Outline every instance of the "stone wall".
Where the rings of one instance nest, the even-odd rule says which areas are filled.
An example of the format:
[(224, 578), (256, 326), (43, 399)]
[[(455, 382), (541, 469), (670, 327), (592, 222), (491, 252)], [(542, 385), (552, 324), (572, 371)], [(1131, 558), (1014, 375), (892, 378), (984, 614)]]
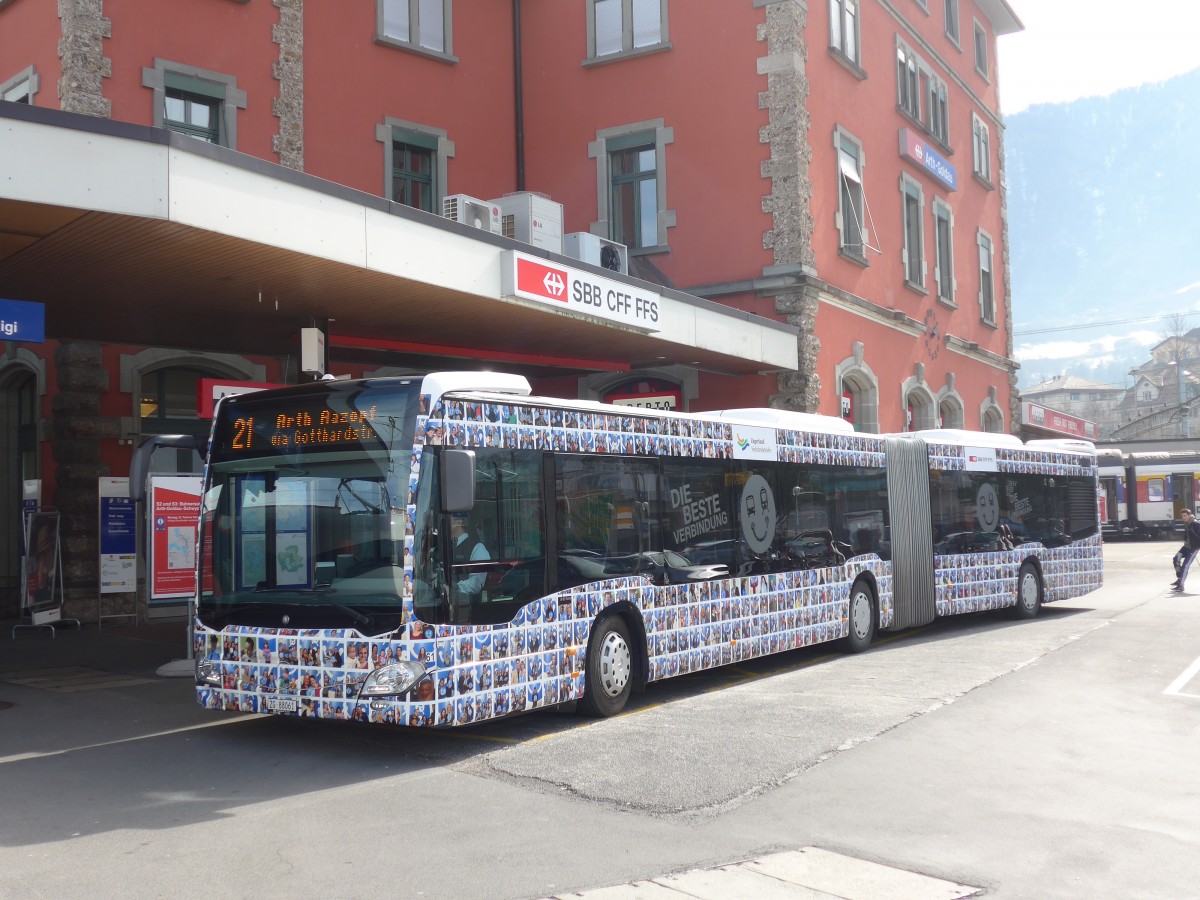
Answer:
[(58, 84), (58, 94), (61, 110), (111, 118), (111, 101), (103, 97), (102, 79), (112, 76), (112, 62), (103, 53), (103, 38), (111, 38), (111, 21), (103, 16), (103, 0), (58, 0), (58, 12), (61, 22), (61, 35), (58, 47), (58, 54), (62, 64), (62, 76)]
[(304, 169), (304, 136), (303, 132), (304, 92), (303, 61), (303, 24), (304, 0), (273, 0), (273, 5), (280, 10), (280, 23), (273, 27), (272, 39), (279, 47), (278, 58), (273, 64), (273, 77), (279, 81), (279, 95), (272, 100), (272, 112), (279, 120), (279, 132), (273, 136), (272, 149), (278, 154), (280, 165), (300, 171)]
[[(809, 171), (811, 160), (807, 98), (810, 87), (805, 68), (807, 55), (805, 40), (807, 8), (802, 0), (776, 0), (766, 3), (766, 24), (759, 27), (758, 39), (766, 44), (766, 55), (758, 60), (758, 73), (767, 75), (767, 90), (759, 96), (759, 107), (767, 110), (770, 123), (761, 130), (760, 141), (769, 146), (770, 158), (762, 164), (762, 176), (770, 182), (772, 192), (763, 198), (763, 210), (772, 216), (772, 228), (763, 235), (764, 247), (773, 251), (775, 267), (815, 273), (815, 258), (813, 249), (812, 186)], [(776, 310), (785, 315), (788, 322), (799, 328), (799, 369), (779, 375), (779, 393), (771, 397), (772, 406), (803, 411), (817, 410), (821, 380), (815, 369), (820, 343), (814, 330), (819, 298), (816, 291), (805, 287), (776, 295)]]

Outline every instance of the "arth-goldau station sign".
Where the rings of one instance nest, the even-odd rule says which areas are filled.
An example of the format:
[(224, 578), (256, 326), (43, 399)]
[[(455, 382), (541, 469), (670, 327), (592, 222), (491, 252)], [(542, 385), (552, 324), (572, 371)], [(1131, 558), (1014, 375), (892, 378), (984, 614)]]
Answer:
[(930, 148), (927, 142), (908, 128), (902, 128), (899, 133), (900, 155), (904, 158), (924, 169), (927, 173), (951, 190), (957, 190), (957, 176), (955, 168), (935, 151)]
[(515, 251), (509, 251), (502, 263), (502, 295), (535, 301), (561, 311), (621, 325), (647, 333), (656, 333), (663, 330), (664, 305), (660, 294), (651, 289), (632, 285)]

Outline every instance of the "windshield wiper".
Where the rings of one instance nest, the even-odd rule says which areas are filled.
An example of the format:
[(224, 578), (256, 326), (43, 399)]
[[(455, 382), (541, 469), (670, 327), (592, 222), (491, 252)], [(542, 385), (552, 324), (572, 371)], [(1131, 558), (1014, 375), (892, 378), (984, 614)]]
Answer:
[[(317, 594), (326, 595), (336, 591), (327, 583), (320, 583), (311, 588), (290, 588), (282, 587), (269, 588), (260, 586), (255, 589), (255, 594), (280, 594), (284, 593), (299, 594)], [(330, 606), (344, 612), (355, 621), (362, 625), (369, 625), (372, 621), (371, 617), (350, 606), (328, 598), (325, 602)], [(305, 606), (309, 604), (297, 603), (289, 605), (298, 606)], [(244, 604), (249, 607), (255, 604)]]

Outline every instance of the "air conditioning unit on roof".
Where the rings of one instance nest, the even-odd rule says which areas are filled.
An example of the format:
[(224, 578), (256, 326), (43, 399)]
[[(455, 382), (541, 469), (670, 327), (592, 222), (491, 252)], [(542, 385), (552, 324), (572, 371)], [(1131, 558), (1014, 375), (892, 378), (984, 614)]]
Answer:
[(456, 194), (443, 197), (442, 208), (443, 217), (496, 234), (500, 234), (500, 208), (496, 204), (463, 194)]
[(587, 232), (577, 232), (563, 235), (563, 254), (590, 264), (624, 274), (628, 274), (628, 251), (626, 245), (615, 242)]
[(534, 192), (515, 192), (490, 201), (500, 207), (502, 235), (557, 254), (563, 254), (563, 205), (544, 195)]

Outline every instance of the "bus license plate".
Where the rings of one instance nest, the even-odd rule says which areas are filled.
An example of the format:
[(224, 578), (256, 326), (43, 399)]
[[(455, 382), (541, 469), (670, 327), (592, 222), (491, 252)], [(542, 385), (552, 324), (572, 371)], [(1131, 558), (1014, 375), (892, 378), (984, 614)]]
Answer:
[(295, 699), (288, 698), (268, 697), (265, 702), (267, 710), (272, 712), (287, 713), (293, 713), (297, 712), (299, 702)]

